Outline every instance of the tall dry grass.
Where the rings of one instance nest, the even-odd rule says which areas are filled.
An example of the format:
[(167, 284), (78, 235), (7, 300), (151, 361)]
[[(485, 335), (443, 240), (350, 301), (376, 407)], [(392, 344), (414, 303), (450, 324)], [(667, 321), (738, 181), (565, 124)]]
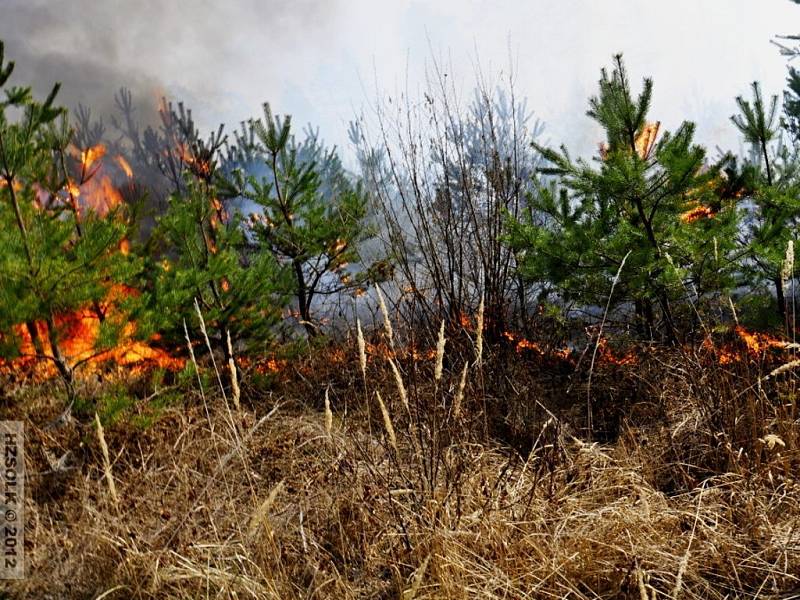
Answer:
[[(448, 341), (444, 357), (426, 361), (397, 353), (393, 359), (366, 352), (366, 343), (353, 345), (349, 377), (321, 351), (305, 374), (307, 388), (287, 387), (257, 403), (245, 396), (233, 430), (223, 393), (207, 394), (207, 414), (198, 390), (186, 389), (183, 404), (167, 410), (150, 428), (138, 431), (122, 420), (104, 429), (105, 448), (78, 420), (53, 428), (46, 425), (59, 408), (45, 393), (33, 390), (10, 411), (26, 421), (31, 496), (27, 502), (28, 579), (5, 584), (5, 591), (14, 598), (487, 598), (775, 598), (800, 586), (800, 425), (793, 394), (795, 372), (754, 362), (732, 366), (711, 365), (704, 356), (667, 350), (646, 355), (634, 367), (595, 363), (591, 389), (595, 402), (615, 397), (629, 382), (640, 394), (626, 409), (616, 437), (601, 445), (578, 434), (586, 415), (557, 407), (533, 387), (524, 390), (522, 357), (513, 382), (521, 395), (514, 401), (544, 406), (541, 420), (527, 420), (529, 443), (523, 449), (483, 434), (483, 388), (470, 382), (472, 355), (466, 361)], [(78, 458), (73, 468), (55, 473), (44, 457), (71, 449)], [(486, 379), (499, 389), (502, 374), (491, 351), (481, 358)], [(379, 412), (354, 401), (367, 385), (367, 401), (377, 403)], [(404, 383), (408, 409), (400, 398), (392, 362)], [(585, 389), (577, 382), (575, 407), (584, 407)], [(107, 481), (114, 481), (119, 503), (108, 501)]]

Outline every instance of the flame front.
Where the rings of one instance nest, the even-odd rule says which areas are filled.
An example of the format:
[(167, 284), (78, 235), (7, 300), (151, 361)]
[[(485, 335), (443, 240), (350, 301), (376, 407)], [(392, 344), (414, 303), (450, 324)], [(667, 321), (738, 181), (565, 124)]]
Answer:
[[(93, 306), (75, 312), (58, 316), (55, 320), (55, 326), (61, 333), (60, 348), (70, 364), (82, 364), (80, 375), (93, 373), (110, 364), (130, 368), (134, 373), (149, 367), (157, 367), (175, 371), (183, 368), (185, 361), (147, 343), (133, 339), (136, 332), (136, 324), (130, 321), (123, 327), (118, 344), (112, 348), (98, 350), (97, 345), (101, 327), (100, 318)], [(0, 373), (21, 370), (30, 370), (37, 378), (48, 378), (56, 375), (54, 364), (51, 360), (38, 361), (29, 330), (25, 325), (16, 325), (13, 332), (20, 341), (19, 349), (20, 358), (12, 361), (0, 361)], [(115, 318), (115, 304), (125, 297), (138, 292), (124, 286), (114, 286), (99, 309), (108, 318)], [(49, 343), (47, 327), (44, 322), (38, 322), (34, 324), (45, 355), (52, 357), (54, 353)], [(154, 336), (150, 341), (157, 341), (160, 337)]]

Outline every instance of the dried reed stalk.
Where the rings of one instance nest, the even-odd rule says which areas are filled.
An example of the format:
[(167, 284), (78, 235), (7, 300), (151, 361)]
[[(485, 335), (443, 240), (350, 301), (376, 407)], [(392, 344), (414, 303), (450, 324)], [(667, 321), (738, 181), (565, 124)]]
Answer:
[(104, 464), (104, 472), (107, 482), (111, 498), (116, 508), (119, 509), (119, 499), (112, 474), (110, 458), (108, 447), (105, 438), (103, 428), (97, 413), (95, 413), (95, 422), (97, 431), (97, 435), (103, 458)]
[(465, 387), (467, 379), (468, 363), (466, 361), (462, 370), (460, 380), (455, 397), (453, 407), (453, 415), (457, 417), (460, 415), (461, 408), (464, 396)]
[(415, 599), (420, 588), (430, 560), (431, 556), (428, 555), (414, 573), (412, 581), (411, 587), (403, 592), (402, 596), (402, 600), (413, 600)]
[(378, 297), (380, 310), (382, 314), (384, 327), (391, 348), (394, 349), (394, 338), (393, 329), (384, 297), (379, 286), (376, 285), (376, 289)]
[(227, 404), (228, 400), (214, 356), (213, 349), (208, 336), (204, 319), (196, 297), (194, 300), (194, 307), (199, 319), (200, 327), (202, 333), (208, 349), (217, 379), (223, 398)]
[(408, 411), (410, 410), (409, 406), (407, 393), (402, 376), (398, 367), (394, 360), (391, 358), (388, 359), (392, 370), (401, 400), (406, 410)]
[(268, 512), (278, 495), (282, 491), (284, 484), (282, 480), (276, 485), (274, 486), (265, 500), (253, 513), (250, 520), (248, 531), (248, 536), (253, 537), (261, 525), (267, 522)]
[(330, 404), (329, 394), (329, 390), (330, 389), (326, 388), (325, 393), (325, 428), (327, 433), (329, 437), (331, 436), (332, 428), (333, 417)]
[(781, 374), (794, 369), (800, 366), (800, 360), (793, 360), (778, 367), (773, 370), (769, 374), (766, 378), (774, 377)]
[(443, 360), (446, 341), (444, 334), (445, 328), (445, 321), (442, 320), (438, 336), (436, 348), (436, 358), (435, 363), (434, 378), (437, 383), (441, 380), (443, 368)]
[(238, 375), (237, 370), (233, 356), (233, 350), (230, 333), (230, 330), (226, 330), (226, 341), (229, 355), (228, 366), (230, 372), (233, 404), (237, 411), (241, 409), (240, 402), (240, 388), (238, 382)]
[(364, 338), (363, 333), (359, 319), (357, 319), (357, 340), (359, 355), (359, 362), (364, 380), (366, 383), (366, 370), (367, 364), (366, 347)]
[(601, 322), (591, 360), (587, 385), (587, 433), (590, 441), (592, 438), (592, 431), (593, 425), (592, 418), (591, 395), (591, 388), (593, 371), (602, 336), (603, 330), (610, 307), (613, 292), (618, 282), (625, 263), (631, 252), (630, 250), (623, 258), (617, 271), (614, 277), (609, 295)]
[(483, 295), (479, 305), (476, 322), (477, 336), (475, 345), (476, 353), (476, 358), (475, 365), (480, 366), (482, 360), (483, 350), (483, 334), (484, 324), (485, 302)]
[(376, 391), (376, 395), (380, 410), (381, 410), (383, 420), (389, 441), (396, 453), (397, 451), (397, 441), (395, 433), (388, 410), (378, 390)]
[(190, 358), (194, 368), (196, 375), (201, 396), (205, 405), (205, 396), (199, 369), (193, 349), (185, 319), (183, 319), (183, 325), (185, 337)]

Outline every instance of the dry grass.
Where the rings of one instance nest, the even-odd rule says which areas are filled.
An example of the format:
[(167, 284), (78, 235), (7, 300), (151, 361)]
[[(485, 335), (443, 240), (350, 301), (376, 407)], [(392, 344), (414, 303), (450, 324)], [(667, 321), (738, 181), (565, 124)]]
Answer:
[[(659, 417), (630, 418), (617, 439), (605, 444), (581, 442), (559, 413), (530, 426), (531, 444), (524, 453), (477, 435), (467, 416), (483, 403), (466, 384), (466, 369), (459, 360), (437, 385), (414, 366), (408, 392), (409, 411), (392, 397), (397, 388), (391, 365), (369, 364), (369, 399), (380, 404), (377, 426), (368, 423), (367, 405), (351, 402), (364, 391), (353, 347), (353, 377), (346, 386), (318, 387), (325, 407), (289, 401), (288, 396), (237, 412), (233, 425), (222, 397), (210, 398), (207, 414), (198, 392), (187, 391), (183, 407), (170, 409), (151, 427), (139, 432), (124, 422), (105, 427), (108, 460), (91, 425), (76, 420), (46, 429), (58, 406), (33, 390), (4, 412), (26, 420), (30, 495), (27, 506), (27, 580), (5, 585), (10, 596), (21, 598), (536, 598), (701, 598), (770, 597), (800, 587), (800, 494), (797, 420), (763, 405), (794, 390), (785, 376), (779, 391), (741, 384), (741, 372), (724, 375), (682, 358), (668, 364), (658, 356), (662, 378)], [(717, 404), (739, 393), (739, 420), (714, 412), (707, 395), (713, 389)], [(67, 452), (75, 454), (69, 469), (54, 471), (49, 457)], [(644, 365), (636, 371), (643, 390), (656, 384)], [(112, 471), (120, 507), (108, 496), (106, 470)], [(601, 366), (591, 386), (599, 392), (607, 382)]]

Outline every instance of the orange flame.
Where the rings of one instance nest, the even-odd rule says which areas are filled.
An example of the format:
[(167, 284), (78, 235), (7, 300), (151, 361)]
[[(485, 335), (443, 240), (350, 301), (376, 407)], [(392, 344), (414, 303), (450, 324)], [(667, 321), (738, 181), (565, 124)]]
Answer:
[(655, 141), (659, 131), (661, 123), (657, 121), (655, 122), (646, 124), (635, 141), (635, 146), (637, 154), (644, 160), (648, 159), (655, 145)]
[(106, 153), (106, 147), (102, 144), (98, 144), (90, 148), (81, 151), (80, 158), (83, 170), (85, 172), (89, 171), (94, 163), (102, 158)]
[[(165, 351), (133, 338), (136, 332), (136, 323), (128, 322), (123, 328), (118, 346), (98, 352), (97, 345), (101, 324), (97, 312), (92, 308), (87, 308), (56, 317), (55, 326), (61, 333), (60, 349), (70, 364), (84, 363), (79, 372), (83, 376), (98, 371), (105, 365), (110, 363), (120, 367), (128, 367), (130, 372), (136, 373), (153, 366), (174, 371), (182, 369), (185, 363), (184, 359), (174, 357)], [(49, 378), (56, 375), (54, 364), (51, 360), (37, 361), (33, 342), (29, 330), (23, 325), (16, 325), (13, 332), (20, 341), (19, 351), (21, 358), (11, 361), (0, 361), (0, 373), (32, 368), (33, 375), (39, 378)], [(112, 287), (100, 308), (107, 318), (115, 318), (115, 304), (124, 297), (138, 294), (135, 290), (121, 285)], [(43, 321), (34, 324), (44, 355), (52, 357), (53, 351), (49, 341), (47, 326)], [(156, 341), (159, 336), (154, 336), (151, 341)]]
[(133, 171), (130, 165), (126, 159), (121, 155), (117, 155), (114, 159), (117, 164), (129, 179), (133, 179)]
[[(660, 128), (661, 123), (658, 121), (645, 124), (642, 130), (634, 141), (634, 146), (636, 154), (643, 160), (649, 159), (655, 144)], [(599, 145), (599, 151), (600, 157), (604, 160), (607, 158), (610, 148), (609, 144), (602, 141)]]
[(698, 205), (681, 214), (680, 218), (683, 223), (692, 223), (705, 218), (713, 218), (716, 213), (709, 207), (701, 205)]

